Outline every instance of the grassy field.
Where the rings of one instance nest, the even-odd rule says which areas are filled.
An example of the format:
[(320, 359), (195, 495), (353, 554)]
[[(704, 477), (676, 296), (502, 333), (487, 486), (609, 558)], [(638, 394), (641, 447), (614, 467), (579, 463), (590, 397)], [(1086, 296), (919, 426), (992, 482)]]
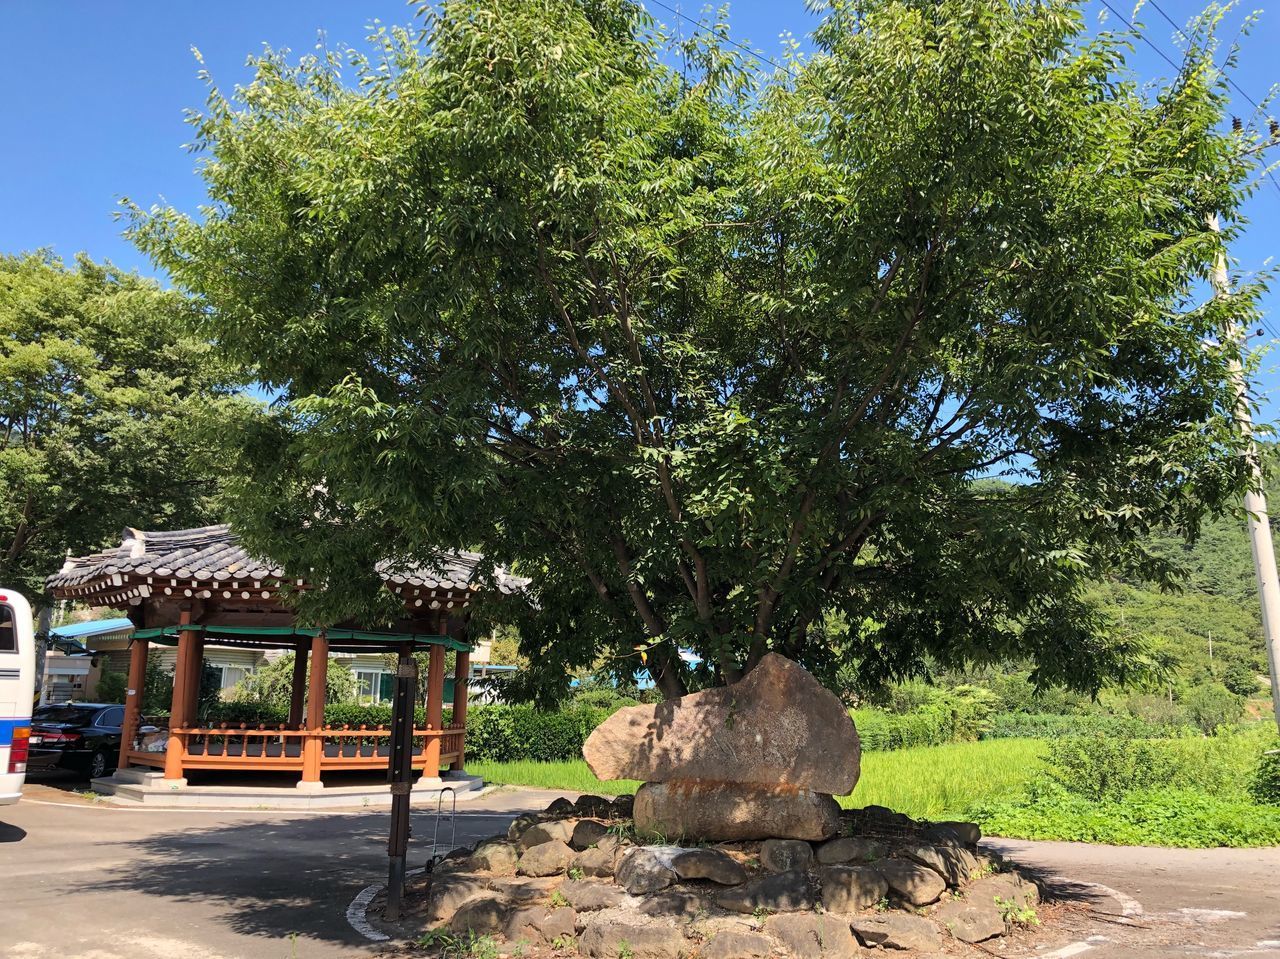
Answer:
[[(845, 807), (859, 807), (871, 804), (884, 805), (917, 818), (937, 819), (960, 816), (971, 803), (995, 799), (1015, 791), (1035, 769), (1045, 744), (1035, 739), (1006, 739), (863, 754), (862, 777), (852, 796), (839, 798)], [(468, 770), (490, 782), (567, 791), (614, 795), (634, 792), (640, 783), (626, 780), (603, 782), (596, 779), (583, 761), (551, 762), (524, 761), (504, 763), (468, 763)]]

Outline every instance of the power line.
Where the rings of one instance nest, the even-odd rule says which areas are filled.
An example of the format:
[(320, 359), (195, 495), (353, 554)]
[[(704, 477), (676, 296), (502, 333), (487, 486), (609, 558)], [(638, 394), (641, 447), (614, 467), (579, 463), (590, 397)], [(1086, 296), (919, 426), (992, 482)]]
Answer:
[[(770, 65), (786, 73), (795, 80), (795, 76), (790, 69), (783, 65), (746, 45), (731, 38), (725, 37), (726, 42), (754, 57), (762, 62)], [(670, 6), (661, 0), (647, 0), (677, 17), (703, 30), (704, 25), (698, 20), (684, 14), (679, 10)]]
[[(1180, 66), (1166, 54), (1164, 50), (1156, 44), (1113, 6), (1108, 0), (1099, 1), (1176, 71), (1182, 70)], [(1238, 86), (1226, 73), (1221, 74), (1228, 83), (1258, 109), (1258, 103), (1241, 90)], [(1280, 196), (1280, 184), (1272, 173), (1264, 167), (1265, 175)], [(1182, 29), (1160, 8), (1152, 0), (1152, 4), (1171, 25), (1182, 34)]]
[[(1256, 111), (1262, 111), (1259, 103), (1255, 100), (1242, 88), (1236, 82), (1229, 74), (1223, 73), (1224, 77), (1229, 85), (1249, 103), (1253, 106)], [(1186, 38), (1186, 33), (1163, 9), (1155, 0), (1149, 0), (1150, 4), (1159, 14), (1167, 22), (1181, 35)]]

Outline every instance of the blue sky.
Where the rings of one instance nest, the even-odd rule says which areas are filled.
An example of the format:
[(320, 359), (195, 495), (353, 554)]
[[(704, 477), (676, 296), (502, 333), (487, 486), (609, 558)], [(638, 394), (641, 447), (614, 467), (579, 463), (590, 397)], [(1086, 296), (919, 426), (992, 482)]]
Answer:
[[(122, 237), (112, 214), (121, 195), (140, 203), (167, 202), (190, 212), (204, 197), (193, 156), (181, 150), (190, 132), (183, 122), (183, 108), (202, 106), (205, 94), (190, 47), (198, 46), (213, 77), (225, 88), (248, 77), (244, 59), (265, 44), (309, 52), (322, 29), (331, 43), (361, 43), (374, 17), (388, 23), (409, 22), (413, 10), (400, 0), (219, 0), (213, 3), (136, 0), (89, 3), (48, 0), (0, 0), (0, 252), (49, 247), (67, 258), (80, 251), (150, 275), (155, 271)], [(814, 23), (802, 0), (740, 0), (730, 6), (735, 35), (771, 57), (778, 53), (783, 30), (802, 37)], [(1280, 48), (1280, 12), (1268, 13), (1244, 40), (1236, 82), (1252, 99), (1261, 101), (1280, 76), (1274, 51)], [(1280, 250), (1280, 187), (1266, 182), (1250, 203), (1251, 228), (1233, 250), (1242, 271), (1258, 270)], [(1151, 42), (1178, 60), (1173, 28), (1150, 6), (1142, 12)], [(1280, 413), (1280, 378), (1270, 357), (1258, 382), (1268, 420)], [(1167, 75), (1171, 68), (1148, 46), (1140, 43), (1132, 62), (1143, 77)], [(1162, 9), (1179, 25), (1202, 7), (1196, 0), (1159, 0)], [(1279, 296), (1269, 296), (1267, 324), (1280, 333)], [(1232, 36), (1250, 8), (1229, 13), (1225, 35)], [(686, 13), (697, 13), (701, 2), (663, 0)], [(673, 14), (652, 2), (649, 9), (663, 22), (675, 23)], [(1237, 94), (1236, 112), (1247, 118), (1253, 108)], [(1116, 9), (1130, 18), (1130, 2), (1111, 0)], [(1101, 7), (1090, 6), (1091, 24)]]

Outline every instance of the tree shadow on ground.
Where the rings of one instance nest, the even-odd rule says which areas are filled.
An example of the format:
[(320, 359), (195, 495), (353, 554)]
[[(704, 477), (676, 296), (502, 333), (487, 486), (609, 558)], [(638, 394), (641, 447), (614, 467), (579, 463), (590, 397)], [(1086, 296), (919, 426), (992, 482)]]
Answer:
[[(345, 912), (352, 899), (366, 886), (386, 880), (389, 813), (379, 811), (301, 816), (262, 814), (262, 818), (202, 825), (206, 813), (195, 812), (188, 818), (166, 812), (167, 821), (184, 823), (143, 838), (108, 843), (118, 850), (119, 863), (106, 878), (87, 883), (80, 877), (50, 878), (67, 884), (65, 891), (127, 893), (156, 899), (157, 912), (185, 925), (206, 920), (221, 923), (238, 934), (286, 940), (296, 935), (299, 944), (310, 940), (354, 946), (369, 945), (346, 921)], [(467, 812), (459, 808), (457, 842), (463, 845), (504, 830), (517, 812)], [(435, 814), (414, 809), (410, 867), (422, 866), (430, 850)], [(160, 904), (164, 902), (192, 905), (189, 911)], [(442, 827), (442, 842), (449, 831)]]

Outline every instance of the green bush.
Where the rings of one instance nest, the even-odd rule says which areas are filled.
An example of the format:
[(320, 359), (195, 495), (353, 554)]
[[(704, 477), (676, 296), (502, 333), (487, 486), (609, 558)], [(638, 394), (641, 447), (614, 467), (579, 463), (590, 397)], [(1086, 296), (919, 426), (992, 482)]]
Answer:
[(999, 701), (995, 695), (979, 687), (962, 685), (947, 690), (916, 683), (907, 685), (893, 692), (887, 702), (890, 707), (905, 707), (905, 711), (899, 712), (875, 708), (855, 709), (850, 713), (858, 730), (864, 750), (876, 751), (944, 744), (959, 741), (975, 741), (989, 732), (993, 707)]
[(1135, 717), (1092, 714), (1042, 714), (1014, 712), (997, 714), (992, 717), (989, 731), (984, 738), (1028, 738), (1051, 739), (1102, 734), (1130, 739), (1150, 739), (1183, 736), (1198, 732), (1192, 727), (1151, 723)]
[(1065, 739), (1051, 744), (1046, 759), (1047, 777), (1068, 792), (1094, 802), (1119, 799), (1132, 790), (1155, 787), (1169, 782), (1174, 765), (1168, 754), (1150, 741), (1121, 739), (1103, 734)]
[(94, 697), (97, 702), (108, 703), (125, 703), (127, 688), (127, 678), (125, 674), (107, 669), (104, 669), (99, 678), (95, 690)]
[(1120, 800), (1096, 803), (1061, 788), (1057, 784), (1041, 778), (1023, 798), (972, 806), (966, 815), (981, 824), (984, 834), (1026, 839), (1045, 839), (1123, 845), (1157, 845), (1189, 848), (1270, 846), (1280, 844), (1280, 809), (1254, 804), (1242, 799), (1217, 797), (1193, 790), (1161, 788), (1131, 791)]
[(1243, 698), (1231, 692), (1219, 683), (1204, 683), (1193, 688), (1182, 700), (1182, 704), (1196, 724), (1205, 734), (1211, 734), (1220, 727), (1237, 722), (1243, 714), (1244, 706)]
[(1267, 751), (1260, 757), (1249, 785), (1249, 794), (1256, 803), (1271, 806), (1280, 807), (1280, 748)]
[(611, 712), (607, 710), (590, 707), (579, 707), (553, 712), (542, 712), (528, 706), (505, 706), (494, 705), (473, 708), (468, 714), (467, 755), (479, 761), (508, 762), (522, 760), (555, 761), (580, 758), (582, 746), (588, 736)]

